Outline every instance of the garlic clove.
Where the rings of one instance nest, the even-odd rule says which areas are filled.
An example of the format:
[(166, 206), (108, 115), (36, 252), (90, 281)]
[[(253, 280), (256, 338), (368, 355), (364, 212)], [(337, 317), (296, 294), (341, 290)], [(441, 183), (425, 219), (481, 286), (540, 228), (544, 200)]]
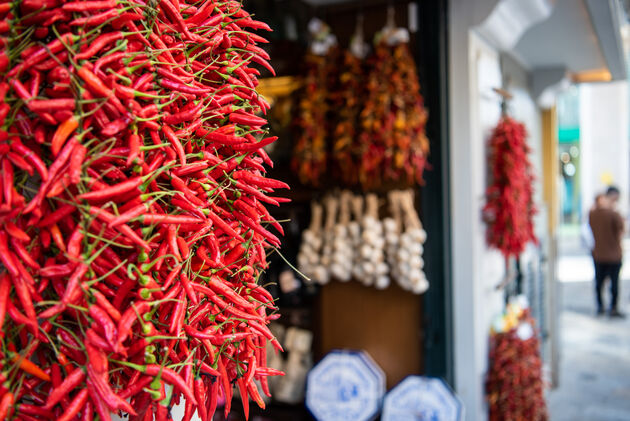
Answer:
[(381, 276), (376, 279), (375, 283), (374, 283), (376, 288), (381, 290), (385, 289), (390, 285), (390, 281), (389, 277), (385, 276)]

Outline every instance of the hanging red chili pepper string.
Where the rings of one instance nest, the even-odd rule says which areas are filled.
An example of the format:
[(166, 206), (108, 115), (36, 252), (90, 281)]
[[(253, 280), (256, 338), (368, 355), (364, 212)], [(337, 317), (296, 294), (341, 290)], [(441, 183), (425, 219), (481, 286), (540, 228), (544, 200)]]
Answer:
[(488, 224), (486, 233), (488, 244), (502, 252), (505, 257), (516, 256), (522, 253), (527, 243), (531, 241), (537, 241), (533, 230), (533, 217), (536, 212), (533, 202), (533, 176), (530, 162), (528, 158), (529, 148), (526, 142), (526, 133), (525, 126), (505, 115), (494, 130), (489, 143), (491, 173), (492, 181), (486, 192), (486, 204), (484, 208), (484, 217)]
[(328, 130), (330, 105), (328, 84), (334, 64), (331, 51), (325, 57), (310, 53), (306, 55), (304, 59), (306, 68), (301, 92), (299, 93), (295, 126), (296, 140), (293, 153), (292, 166), (293, 171), (297, 174), (301, 183), (318, 187), (327, 173), (328, 155)]
[(272, 164), (262, 148), (276, 140), (265, 128), (268, 103), (256, 92), (258, 65), (272, 70), (267, 53), (257, 45), (267, 40), (250, 30), (271, 30), (266, 24), (254, 20), (239, 1), (100, 1), (25, 0), (0, 6), (0, 167), (0, 361), (0, 419), (110, 419), (110, 413), (125, 411), (132, 420), (171, 419), (170, 408), (185, 398), (187, 420), (196, 411), (202, 419), (212, 419), (220, 393), (228, 400), (224, 410), (227, 417), (234, 384), (240, 386), (245, 409), (249, 398), (264, 407), (256, 382), (268, 393), (266, 376), (283, 374), (265, 366), (266, 341), (281, 349), (266, 325), (278, 315), (272, 299), (256, 287), (266, 263), (266, 250), (281, 243), (266, 225), (282, 229), (263, 206), (286, 201), (270, 194), (288, 185), (265, 177), (265, 164)]
[(546, 421), (548, 417), (544, 394), (544, 386), (540, 353), (540, 342), (536, 333), (529, 333), (527, 338), (519, 333), (519, 327), (524, 330), (532, 332), (534, 321), (527, 309), (518, 319), (518, 325), (505, 332), (494, 332), (490, 338), (489, 367), (486, 383), (486, 395), (489, 406), (489, 421), (517, 420)]

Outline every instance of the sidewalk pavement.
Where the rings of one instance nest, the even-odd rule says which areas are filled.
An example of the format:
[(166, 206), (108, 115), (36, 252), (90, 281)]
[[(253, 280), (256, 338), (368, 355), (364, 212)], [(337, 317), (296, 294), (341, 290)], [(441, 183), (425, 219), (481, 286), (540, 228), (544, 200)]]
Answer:
[[(560, 324), (561, 347), (559, 387), (548, 394), (548, 404), (551, 421), (630, 421), (630, 259), (625, 260), (620, 284), (619, 309), (629, 316), (625, 319), (611, 319), (607, 316), (595, 316), (594, 280), (591, 256), (571, 254), (560, 258), (559, 264)], [(604, 298), (608, 302), (610, 296), (607, 284)], [(624, 254), (630, 258), (630, 248), (624, 247), (629, 251)]]

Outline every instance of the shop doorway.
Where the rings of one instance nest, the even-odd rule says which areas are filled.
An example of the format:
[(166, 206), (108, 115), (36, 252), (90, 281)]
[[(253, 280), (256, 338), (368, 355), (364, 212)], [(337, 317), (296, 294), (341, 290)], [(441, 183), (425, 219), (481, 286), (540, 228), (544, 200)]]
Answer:
[[(628, 206), (628, 126), (627, 81), (603, 85), (582, 85), (573, 87), (558, 99), (558, 166), (557, 183), (560, 201), (560, 214), (558, 230), (558, 275), (557, 280), (560, 350), (558, 387), (549, 393), (550, 418), (554, 420), (579, 420), (583, 419), (614, 420), (630, 419), (630, 359), (626, 351), (630, 345), (630, 319), (598, 315), (594, 291), (595, 272), (590, 249), (591, 241), (588, 215), (596, 194), (604, 192), (607, 186), (615, 185), (623, 192), (617, 209), (627, 224)], [(624, 258), (619, 285), (618, 309), (625, 314), (630, 313), (630, 240), (626, 231), (623, 242)], [(609, 284), (604, 286), (604, 301), (606, 306), (610, 301)]]

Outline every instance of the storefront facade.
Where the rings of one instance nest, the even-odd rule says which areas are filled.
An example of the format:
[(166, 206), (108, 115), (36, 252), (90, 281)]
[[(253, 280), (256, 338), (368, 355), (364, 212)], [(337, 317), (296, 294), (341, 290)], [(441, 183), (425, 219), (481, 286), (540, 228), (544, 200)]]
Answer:
[[(501, 116), (501, 97), (493, 89), (504, 88), (513, 96), (507, 105), (507, 114), (524, 123), (527, 129), (532, 163), (536, 173), (535, 202), (539, 212), (536, 221), (536, 233), (540, 245), (531, 245), (521, 257), (519, 266), (523, 277), (522, 292), (528, 297), (543, 337), (543, 357), (553, 384), (556, 380), (559, 354), (555, 283), (556, 223), (558, 217), (557, 168), (557, 131), (554, 106), (556, 94), (569, 86), (570, 80), (579, 81), (579, 75), (593, 69), (606, 69), (609, 79), (626, 79), (620, 43), (619, 26), (621, 11), (616, 4), (594, 9), (595, 4), (564, 1), (550, 2), (482, 1), (470, 2), (451, 0), (449, 4), (449, 116), (452, 251), (453, 331), (455, 389), (465, 403), (468, 420), (483, 420), (488, 416), (483, 386), (487, 370), (488, 338), (493, 319), (503, 309), (506, 291), (497, 288), (510, 276), (501, 255), (486, 246), (484, 224), (481, 215), (488, 178), (487, 143), (489, 132)], [(566, 48), (572, 44), (565, 37), (571, 37), (577, 42), (591, 36), (590, 42), (581, 43), (580, 53)], [(600, 45), (593, 44), (591, 39), (599, 39)]]

